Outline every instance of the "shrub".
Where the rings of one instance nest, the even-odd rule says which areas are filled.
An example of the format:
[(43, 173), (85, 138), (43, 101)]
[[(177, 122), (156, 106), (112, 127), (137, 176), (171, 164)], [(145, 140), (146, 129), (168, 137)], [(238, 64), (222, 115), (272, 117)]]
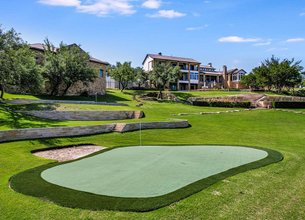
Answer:
[(250, 108), (251, 106), (251, 102), (220, 102), (210, 101), (212, 102), (204, 101), (195, 101), (194, 100), (193, 105), (197, 106), (201, 106), (218, 107), (227, 107), (232, 108), (236, 107), (245, 108)]
[(305, 108), (305, 102), (297, 102), (281, 101), (277, 101), (273, 102), (273, 107), (276, 108)]

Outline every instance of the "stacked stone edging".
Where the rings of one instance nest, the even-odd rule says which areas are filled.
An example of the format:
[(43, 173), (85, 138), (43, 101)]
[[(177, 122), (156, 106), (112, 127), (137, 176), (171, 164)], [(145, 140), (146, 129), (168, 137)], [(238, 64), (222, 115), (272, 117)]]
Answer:
[(88, 101), (84, 101), (66, 100), (42, 100), (24, 99), (14, 99), (5, 101), (11, 104), (55, 104), (59, 103), (72, 104), (85, 104), (100, 105), (104, 105), (121, 106), (128, 106), (127, 104), (110, 102), (102, 102)]
[(6, 130), (0, 131), (0, 142), (13, 141), (19, 140), (34, 139), (50, 138), (76, 136), (90, 135), (95, 134), (108, 133), (113, 131), (116, 125), (114, 124), (108, 124), (106, 125), (86, 126), (68, 127), (64, 127), (42, 128), (19, 129), (15, 130)]
[(142, 129), (153, 129), (176, 128), (185, 128), (189, 126), (188, 120), (180, 120), (182, 121), (164, 122), (154, 122), (132, 123), (126, 123), (110, 124), (90, 126), (63, 127), (41, 128), (20, 129), (14, 130), (4, 130), (0, 131), (0, 142), (4, 142), (21, 140), (36, 139), (50, 138), (79, 136), (99, 134), (114, 132), (118, 132), (122, 133), (123, 132), (134, 131)]
[(143, 111), (17, 111), (24, 114), (41, 118), (45, 119), (56, 120), (60, 120), (81, 121), (92, 121), (113, 120), (135, 119), (138, 119), (144, 117), (144, 115)]
[(182, 121), (164, 122), (151, 122), (133, 123), (118, 123), (117, 122), (115, 131), (122, 132), (134, 131), (138, 130), (151, 129), (162, 129), (181, 128), (185, 128), (189, 126), (189, 125), (188, 121), (184, 120), (180, 120)]

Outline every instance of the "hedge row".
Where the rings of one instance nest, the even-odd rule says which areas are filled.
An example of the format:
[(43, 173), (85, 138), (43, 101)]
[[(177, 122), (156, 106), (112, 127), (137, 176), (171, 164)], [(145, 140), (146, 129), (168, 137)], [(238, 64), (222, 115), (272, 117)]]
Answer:
[(239, 108), (250, 108), (251, 106), (251, 102), (222, 102), (210, 101), (212, 102), (204, 101), (193, 101), (193, 105), (198, 106), (203, 106), (216, 107), (220, 107)]
[(305, 102), (297, 102), (281, 101), (276, 101), (274, 102), (273, 103), (273, 108), (305, 108)]

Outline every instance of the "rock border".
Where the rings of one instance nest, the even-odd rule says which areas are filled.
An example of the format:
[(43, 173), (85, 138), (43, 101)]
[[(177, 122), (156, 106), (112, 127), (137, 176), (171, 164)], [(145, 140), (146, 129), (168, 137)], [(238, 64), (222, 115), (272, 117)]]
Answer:
[(0, 143), (5, 142), (21, 140), (29, 140), (49, 138), (72, 137), (99, 134), (114, 132), (118, 132), (121, 133), (139, 130), (150, 129), (163, 129), (186, 128), (190, 126), (187, 120), (175, 120), (177, 121), (161, 122), (147, 122), (125, 123), (117, 123), (100, 125), (90, 126), (61, 127), (41, 128), (20, 129), (14, 130), (0, 130)]
[(63, 121), (61, 120), (78, 121), (95, 121), (114, 120), (135, 119), (143, 118), (144, 116), (144, 112), (142, 111), (134, 111), (130, 110), (132, 111), (16, 111), (19, 113), (40, 118), (52, 120), (58, 120)]

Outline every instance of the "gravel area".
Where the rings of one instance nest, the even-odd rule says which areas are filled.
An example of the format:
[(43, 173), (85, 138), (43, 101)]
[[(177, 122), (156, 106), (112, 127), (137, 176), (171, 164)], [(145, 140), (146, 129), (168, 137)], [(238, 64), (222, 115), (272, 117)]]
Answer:
[(60, 162), (72, 160), (80, 158), (88, 155), (101, 150), (105, 149), (106, 147), (97, 146), (93, 145), (82, 145), (84, 146), (79, 146), (69, 147), (57, 149), (48, 150), (44, 150), (33, 153), (36, 156), (48, 159), (56, 160)]

